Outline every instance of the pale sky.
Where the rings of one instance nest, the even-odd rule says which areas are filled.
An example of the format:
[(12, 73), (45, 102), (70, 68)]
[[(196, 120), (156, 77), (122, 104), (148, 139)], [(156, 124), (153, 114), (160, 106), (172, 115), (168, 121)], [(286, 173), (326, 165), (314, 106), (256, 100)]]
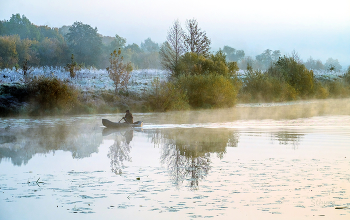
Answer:
[(290, 54), (294, 49), (305, 62), (311, 55), (314, 59), (321, 59), (323, 63), (330, 57), (338, 59), (343, 68), (347, 68), (350, 64), (350, 0), (334, 0), (330, 1), (318, 0), (295, 0), (291, 1), (275, 0), (242, 0), (238, 1), (222, 0), (178, 0), (174, 1), (158, 0), (62, 0), (58, 1), (46, 0), (0, 0), (0, 20), (9, 20), (12, 14), (18, 13), (23, 14), (33, 23), (37, 25), (47, 25), (51, 27), (59, 27), (72, 24), (76, 21), (80, 21), (93, 27), (97, 27), (100, 34), (107, 36), (113, 36), (117, 34), (127, 39), (127, 44), (135, 43), (139, 44), (149, 37), (155, 42), (160, 43), (165, 42), (167, 31), (177, 18), (185, 29), (186, 19), (196, 18), (200, 28), (206, 32), (208, 37), (212, 40), (212, 49), (217, 50), (225, 45), (244, 50), (246, 54), (254, 57), (266, 49), (281, 50), (282, 54)]

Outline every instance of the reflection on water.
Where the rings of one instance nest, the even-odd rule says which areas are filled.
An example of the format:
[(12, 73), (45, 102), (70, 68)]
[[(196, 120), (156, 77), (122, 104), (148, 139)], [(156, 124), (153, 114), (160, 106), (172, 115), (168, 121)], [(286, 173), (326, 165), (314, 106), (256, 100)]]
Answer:
[(110, 161), (111, 167), (111, 171), (116, 174), (122, 174), (122, 169), (124, 165), (124, 161), (132, 162), (130, 155), (131, 147), (130, 142), (132, 141), (133, 137), (133, 129), (125, 129), (115, 130), (106, 128), (105, 130), (104, 128), (104, 133), (108, 133), (108, 129), (110, 133), (115, 133), (114, 144), (113, 144), (109, 147), (108, 158), (110, 158), (111, 162)]
[[(301, 111), (296, 105), (266, 106), (240, 106), (235, 109), (213, 110), (186, 112), (176, 112), (160, 114), (133, 114), (137, 119), (145, 121), (143, 129), (106, 129), (101, 126), (101, 118), (120, 118), (121, 115), (86, 116), (65, 118), (22, 119), (5, 119), (0, 121), (0, 219), (23, 219), (24, 215), (32, 219), (111, 219), (117, 216), (123, 219), (168, 219), (215, 218), (230, 219), (233, 215), (239, 219), (255, 218), (264, 219), (305, 219), (321, 216), (330, 219), (348, 219), (350, 212), (350, 166), (350, 112), (333, 107), (336, 101), (321, 104), (321, 109), (316, 109), (314, 103), (303, 106)], [(265, 115), (269, 110), (273, 114)], [(296, 111), (285, 112), (287, 109)]]
[(281, 145), (291, 145), (295, 148), (299, 145), (301, 140), (304, 135), (305, 134), (293, 133), (295, 132), (280, 131), (282, 132), (277, 132), (274, 134), (273, 135), (272, 140), (276, 140), (280, 142), (278, 143)]
[(200, 180), (204, 178), (208, 173), (210, 169), (211, 159), (211, 154), (215, 154), (218, 158), (222, 159), (225, 153), (227, 147), (235, 147), (238, 142), (237, 134), (230, 130), (199, 128), (194, 128), (192, 129), (167, 129), (154, 131), (152, 135), (153, 136), (152, 141), (162, 149), (161, 158), (161, 162), (167, 165), (174, 184), (178, 187), (182, 184), (184, 180), (188, 180), (190, 183), (189, 185), (191, 189), (197, 189)]
[(61, 123), (54, 126), (41, 125), (29, 128), (22, 129), (18, 128), (11, 129), (6, 132), (9, 136), (3, 135), (1, 136), (0, 151), (0, 163), (3, 158), (9, 158), (13, 164), (17, 166), (26, 165), (33, 156), (37, 154), (55, 154), (55, 152), (59, 150), (71, 152), (73, 158), (83, 158), (88, 157), (93, 153), (97, 153), (99, 145), (102, 143), (102, 135), (99, 129), (97, 129), (96, 124), (89, 124), (89, 127), (85, 124), (77, 124), (73, 127), (64, 123)]

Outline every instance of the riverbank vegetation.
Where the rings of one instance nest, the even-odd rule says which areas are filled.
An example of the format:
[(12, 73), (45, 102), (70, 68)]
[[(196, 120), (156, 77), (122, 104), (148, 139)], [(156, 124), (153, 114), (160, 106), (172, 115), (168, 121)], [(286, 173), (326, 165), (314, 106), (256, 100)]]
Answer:
[[(196, 19), (187, 20), (186, 29), (182, 29), (180, 22), (176, 20), (168, 32), (166, 41), (160, 46), (149, 38), (139, 45), (133, 44), (126, 46), (126, 39), (119, 36), (105, 37), (98, 34), (97, 29), (77, 21), (73, 25), (59, 28), (33, 25), (24, 15), (12, 15), (10, 21), (0, 21), (0, 68), (23, 73), (21, 81), (13, 83), (2, 83), (7, 76), (3, 74), (0, 79), (0, 116), (19, 115), (43, 115), (109, 113), (120, 112), (131, 109), (135, 112), (184, 110), (233, 107), (236, 103), (271, 102), (278, 102), (309, 99), (339, 98), (350, 97), (350, 66), (343, 75), (338, 73), (341, 67), (337, 59), (330, 58), (324, 63), (310, 57), (306, 62), (302, 61), (296, 52), (282, 56), (279, 50), (267, 50), (253, 58), (245, 56), (244, 51), (227, 46), (215, 52), (210, 51), (211, 40), (207, 36), (206, 32), (201, 30)], [(166, 70), (168, 74), (166, 79), (155, 78), (142, 92), (129, 89), (132, 69), (153, 68)], [(104, 88), (97, 90), (84, 90), (76, 84), (79, 71), (88, 67), (105, 69), (104, 73), (109, 76), (109, 79), (104, 78)], [(43, 76), (32, 74), (32, 68), (43, 66), (64, 67), (69, 74), (70, 78), (61, 78), (55, 75)], [(323, 70), (336, 74), (324, 75), (315, 75), (314, 71)], [(107, 88), (110, 80), (115, 89)]]

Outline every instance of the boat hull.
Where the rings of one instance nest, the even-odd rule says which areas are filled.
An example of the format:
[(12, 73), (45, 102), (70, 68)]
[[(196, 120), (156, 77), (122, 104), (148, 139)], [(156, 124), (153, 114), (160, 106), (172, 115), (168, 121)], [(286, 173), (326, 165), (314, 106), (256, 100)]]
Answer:
[(102, 119), (102, 123), (105, 127), (110, 128), (119, 128), (136, 127), (141, 127), (143, 126), (143, 122), (141, 121), (134, 122), (133, 124), (125, 123), (121, 123), (113, 122), (107, 119)]

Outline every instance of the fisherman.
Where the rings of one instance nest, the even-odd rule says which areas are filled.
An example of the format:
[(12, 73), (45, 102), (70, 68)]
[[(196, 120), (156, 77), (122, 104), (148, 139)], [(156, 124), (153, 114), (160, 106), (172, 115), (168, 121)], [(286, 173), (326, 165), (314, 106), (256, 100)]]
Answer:
[(126, 113), (124, 117), (122, 118), (124, 119), (126, 123), (133, 124), (133, 119), (132, 112), (131, 114), (129, 110), (126, 110)]

